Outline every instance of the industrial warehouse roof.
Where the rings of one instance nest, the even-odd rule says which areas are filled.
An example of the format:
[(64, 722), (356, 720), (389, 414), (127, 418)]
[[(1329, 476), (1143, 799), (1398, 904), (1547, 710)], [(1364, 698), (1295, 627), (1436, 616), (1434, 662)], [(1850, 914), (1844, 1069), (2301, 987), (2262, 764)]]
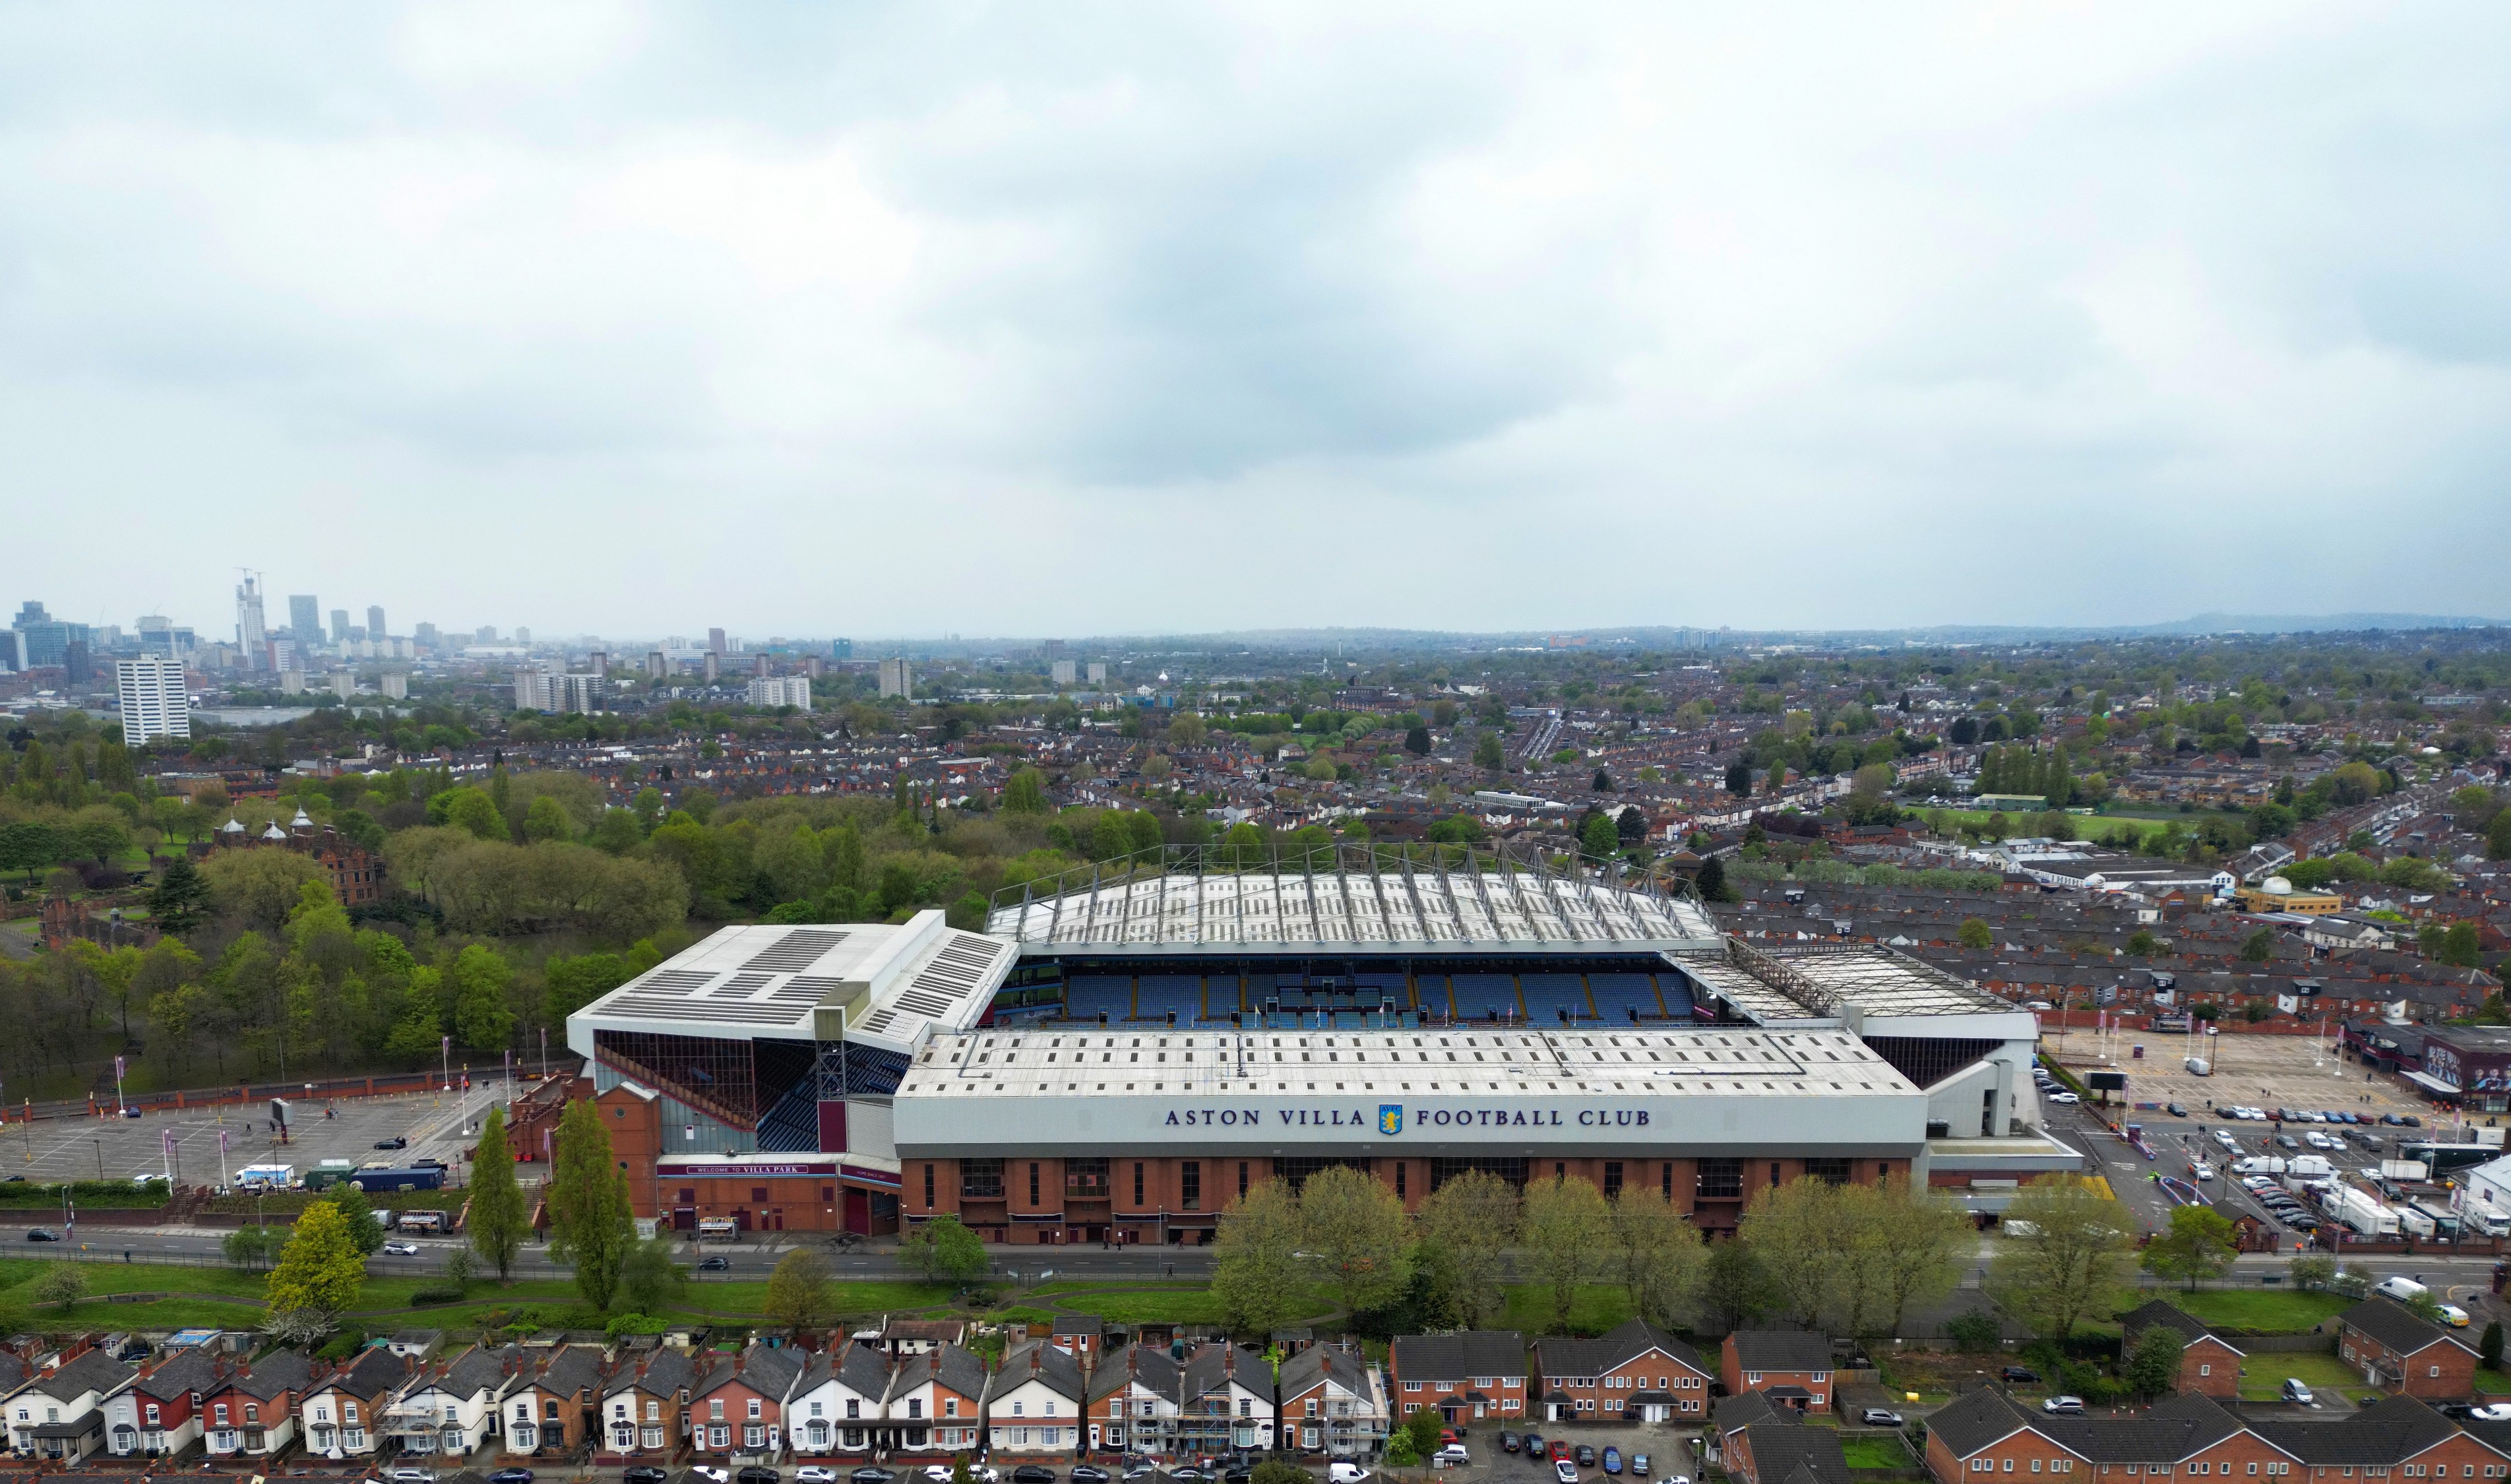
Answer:
[(1705, 908), (1687, 896), (1558, 875), (1477, 850), (1438, 865), (1391, 851), (1348, 847), (1240, 867), (1226, 864), (1225, 848), (1171, 848), (997, 894), (986, 931), (1035, 949), (1087, 947), (1097, 952), (1240, 952), (1262, 945), (1577, 952), (1715, 947), (1719, 934)]
[(946, 927), (941, 912), (925, 912), (904, 924), (727, 927), (568, 1017), (570, 1049), (591, 1057), (593, 1031), (603, 1030), (732, 1039), (776, 1038), (834, 1041), (840, 1017), (846, 1039), (909, 1052), (928, 1031), (972, 1028), (985, 1012), (1017, 951), (1009, 942)]
[(1836, 1031), (1780, 1032), (1731, 1028), (1620, 1032), (1450, 1031), (1274, 1032), (1001, 1031), (934, 1037), (897, 1090), (900, 1099), (1012, 1093), (1060, 1096), (1212, 1096), (1358, 1092), (1531, 1095), (1619, 1093), (1674, 1098), (1691, 1095), (1796, 1097), (1912, 1093), (1912, 1085), (1854, 1035)]

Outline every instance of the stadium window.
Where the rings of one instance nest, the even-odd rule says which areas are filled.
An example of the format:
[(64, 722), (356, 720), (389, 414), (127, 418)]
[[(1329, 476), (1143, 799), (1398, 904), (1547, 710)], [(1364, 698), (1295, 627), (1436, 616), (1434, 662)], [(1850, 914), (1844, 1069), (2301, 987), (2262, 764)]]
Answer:
[(1250, 1187), (1250, 1166), (1248, 1161), (1239, 1161), (1237, 1172), (1237, 1191), (1240, 1197), (1246, 1196)]
[(1673, 1165), (1670, 1160), (1661, 1164), (1661, 1193), (1670, 1203), (1673, 1193)]
[(1201, 1182), (1200, 1162), (1189, 1160), (1182, 1163), (1180, 1173), (1180, 1191), (1183, 1210), (1192, 1211), (1200, 1210)]
[(1565, 1180), (1565, 1161), (1556, 1161), (1555, 1170), (1556, 1181)]
[(1407, 1174), (1408, 1165), (1400, 1160), (1395, 1167), (1395, 1191), (1400, 1199), (1408, 1194)]
[(769, 1196), (768, 1189), (763, 1187), (753, 1187), (751, 1191), (751, 1202), (758, 1204), (767, 1203)]
[(1603, 1193), (1607, 1200), (1618, 1195), (1624, 1184), (1624, 1164), (1620, 1161), (1607, 1161), (1604, 1166), (1604, 1174)]
[(1137, 1161), (1133, 1167), (1134, 1202), (1138, 1207), (1144, 1203), (1145, 1194), (1144, 1164)]
[(924, 1198), (923, 1202), (926, 1209), (931, 1210), (935, 1203), (935, 1165), (928, 1163), (923, 1166)]
[(1781, 1167), (1780, 1162), (1772, 1161), (1769, 1166), (1769, 1184), (1774, 1187), (1782, 1184)]
[(1740, 1158), (1701, 1158), (1697, 1164), (1697, 1193), (1699, 1197), (1716, 1199), (1739, 1197), (1742, 1193), (1743, 1172)]
[(1003, 1160), (999, 1158), (972, 1158), (959, 1161), (963, 1198), (998, 1199), (1004, 1196)]
[(1028, 1164), (1028, 1202), (1033, 1208), (1040, 1203), (1040, 1164), (1033, 1161)]

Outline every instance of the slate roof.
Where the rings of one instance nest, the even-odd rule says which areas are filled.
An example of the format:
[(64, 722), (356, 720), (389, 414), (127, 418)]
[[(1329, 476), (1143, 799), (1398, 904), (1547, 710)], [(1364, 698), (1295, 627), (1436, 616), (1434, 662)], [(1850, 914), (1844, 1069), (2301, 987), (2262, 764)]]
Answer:
[(1034, 1341), (1006, 1356), (1003, 1365), (991, 1375), (988, 1397), (1001, 1395), (1033, 1383), (1044, 1386), (1056, 1394), (1079, 1402), (1084, 1396), (1088, 1385), (1077, 1357), (1043, 1341)]
[(660, 1347), (652, 1351), (641, 1378), (633, 1366), (623, 1368), (613, 1379), (608, 1395), (619, 1395), (639, 1391), (659, 1397), (673, 1397), (680, 1387), (691, 1385), (695, 1372), (692, 1360), (686, 1352), (676, 1348)]
[(1828, 1337), (1810, 1332), (1737, 1332), (1727, 1337), (1733, 1342), (1740, 1368), (1749, 1372), (1829, 1371), (1835, 1367)]
[(1764, 1484), (1801, 1484), (1808, 1478), (1815, 1484), (1851, 1484), (1853, 1477), (1846, 1463), (1840, 1435), (1836, 1429), (1793, 1424), (1753, 1427), (1748, 1444), (1756, 1476)]
[(1560, 1377), (1599, 1377), (1651, 1349), (1661, 1350), (1702, 1375), (1711, 1374), (1696, 1350), (1686, 1343), (1635, 1317), (1600, 1338), (1590, 1339), (1550, 1337), (1534, 1342), (1537, 1368), (1547, 1382)]
[(267, 1354), (247, 1373), (229, 1378), (226, 1388), (262, 1400), (273, 1399), (285, 1393), (300, 1393), (310, 1385), (312, 1362), (306, 1354), (292, 1349), (280, 1349)]
[(1286, 1399), (1304, 1394), (1326, 1380), (1365, 1399), (1368, 1393), (1366, 1365), (1362, 1357), (1336, 1345), (1313, 1345), (1294, 1354), (1283, 1363), (1279, 1384), (1280, 1395)]
[(2192, 1343), (2201, 1338), (2211, 1338), (2239, 1353), (2237, 1348), (2199, 1320), (2161, 1299), (2155, 1299), (2121, 1316), (2122, 1333), (2131, 1339), (2148, 1327), (2159, 1325), (2179, 1333), (2184, 1342)]
[(941, 1348), (904, 1357), (892, 1380), (888, 1395), (896, 1398), (932, 1381), (970, 1399), (983, 1398), (987, 1377), (982, 1361), (972, 1353), (956, 1346), (946, 1346)]
[(1138, 1383), (1156, 1395), (1174, 1397), (1177, 1393), (1177, 1365), (1165, 1348), (1136, 1342), (1104, 1356), (1091, 1374), (1089, 1400), (1094, 1403)]
[(361, 1352), (350, 1364), (327, 1379), (318, 1389), (333, 1389), (364, 1400), (372, 1401), (397, 1387), (408, 1373), (408, 1363), (381, 1345)]
[(2370, 1297), (2338, 1316), (2341, 1323), (2371, 1337), (2390, 1349), (2403, 1354), (2414, 1354), (2439, 1342), (2460, 1344), (2449, 1332), (2414, 1315), (2402, 1305), (2384, 1298)]
[[(2211, 1398), (2193, 1392), (2170, 1396), (2141, 1415), (2121, 1418), (2051, 1417), (2036, 1413), (1987, 1388), (1962, 1395), (1928, 1418), (1929, 1428), (1958, 1459), (1971, 1456), (2027, 1427), (2095, 1464), (2174, 1464), (2245, 1429), (2299, 1461), (2317, 1466), (2392, 1465), (2405, 1462), (2451, 1438), (2458, 1426), (2420, 1401), (2396, 1395), (2334, 1421), (2262, 1420), (2246, 1423)], [(2501, 1426), (2511, 1435), (2511, 1425), (2473, 1425), (2468, 1431), (2496, 1448), (2511, 1440), (2488, 1435), (2481, 1427)], [(1761, 1433), (1753, 1439), (1757, 1460), (1760, 1455)], [(1725, 1404), (1720, 1404), (1719, 1426), (1726, 1428)]]
[(530, 1386), (558, 1397), (572, 1398), (581, 1393), (598, 1392), (601, 1383), (602, 1351), (593, 1346), (565, 1346), (557, 1350), (550, 1358), (545, 1369), (529, 1379)]
[(1180, 1372), (1177, 1400), (1185, 1405), (1214, 1392), (1226, 1390), (1231, 1381), (1233, 1358), (1235, 1378), (1247, 1388), (1269, 1397), (1272, 1383), (1268, 1363), (1255, 1351), (1235, 1348), (1226, 1343), (1207, 1345), (1189, 1354)]
[(91, 1390), (109, 1395), (135, 1375), (135, 1368), (107, 1356), (99, 1349), (90, 1349), (60, 1366), (52, 1376), (29, 1376), (25, 1386), (43, 1394), (68, 1401)]
[(205, 1348), (191, 1347), (177, 1351), (153, 1371), (137, 1380), (135, 1389), (140, 1393), (163, 1400), (210, 1389), (217, 1383), (214, 1358)]
[[(2391, 1396), (2332, 1424), (2281, 1421), (2254, 1423), (2251, 1428), (2262, 1438), (2309, 1464), (2325, 1466), (2398, 1464), (2449, 1439), (2460, 1429), (2454, 1424), (2420, 1401), (2406, 1396)], [(2499, 1447), (2500, 1443), (2478, 1433), (2479, 1439)]]
[(1098, 1336), (1103, 1333), (1104, 1320), (1100, 1316), (1083, 1314), (1061, 1314), (1055, 1319), (1052, 1332), (1055, 1337)]
[[(1796, 1425), (1791, 1408), (1784, 1413), (1762, 1393), (1750, 1391), (1719, 1398), (1713, 1414), (1715, 1428), (1722, 1435), (1729, 1435), (1753, 1426), (1775, 1423)], [(1959, 1405), (1958, 1401), (1944, 1410), (1949, 1411)]]
[(1521, 1333), (1510, 1331), (1471, 1331), (1430, 1336), (1401, 1336), (1394, 1339), (1389, 1352), (1393, 1371), (1406, 1382), (1462, 1383), (1479, 1376), (1523, 1378), (1526, 1374), (1526, 1343)]
[[(458, 1398), (466, 1399), (483, 1392), (492, 1397), (502, 1396), (510, 1379), (505, 1373), (506, 1362), (520, 1354), (520, 1347), (515, 1346), (497, 1347), (475, 1346), (454, 1358), (446, 1367), (443, 1375), (426, 1385)], [(424, 1387), (412, 1386), (413, 1392)]]
[(5, 1395), (21, 1384), (27, 1373), (26, 1363), (14, 1353), (0, 1350), (0, 1395)]
[(807, 1362), (801, 1352), (784, 1347), (770, 1347), (754, 1340), (742, 1353), (740, 1367), (721, 1366), (697, 1388), (695, 1397), (701, 1399), (737, 1383), (765, 1397), (781, 1401), (789, 1394), (795, 1380), (803, 1371)]
[(2033, 1424), (2039, 1432), (2080, 1456), (2097, 1463), (2172, 1463), (2242, 1431), (2243, 1422), (2213, 1399), (2197, 1393), (2181, 1393), (2160, 1400), (2141, 1416), (2119, 1418), (2043, 1417)]
[[(1931, 1434), (1942, 1439), (1955, 1458), (1965, 1458), (2033, 1424), (2035, 1420), (1997, 1391), (1984, 1388), (1961, 1394), (1927, 1417), (1926, 1425)], [(1727, 1429), (1727, 1408), (1742, 1397), (1719, 1402), (1717, 1418), (1721, 1431)]]

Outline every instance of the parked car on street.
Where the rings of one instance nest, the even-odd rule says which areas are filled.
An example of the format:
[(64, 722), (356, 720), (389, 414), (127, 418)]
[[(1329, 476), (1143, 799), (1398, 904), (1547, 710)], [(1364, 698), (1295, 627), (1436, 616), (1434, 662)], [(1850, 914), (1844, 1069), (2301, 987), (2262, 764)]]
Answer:
[(2048, 1397), (2042, 1404), (2044, 1413), (2055, 1415), (2080, 1415), (2084, 1410), (2084, 1403), (2079, 1396), (2064, 1394)]
[(1070, 1476), (1073, 1484), (1107, 1484), (1111, 1477), (1107, 1470), (1094, 1465), (1082, 1464), (1073, 1468)]
[(513, 1466), (493, 1470), (487, 1476), (488, 1484), (532, 1484), (534, 1475), (529, 1467)]
[(736, 1484), (782, 1484), (781, 1473), (775, 1468), (763, 1465), (748, 1465), (739, 1469), (736, 1475)]
[(1364, 1484), (1369, 1477), (1369, 1470), (1365, 1465), (1347, 1461), (1335, 1461), (1329, 1465), (1329, 1484)]
[(893, 1484), (899, 1474), (894, 1470), (873, 1465), (867, 1465), (853, 1469), (848, 1476), (850, 1484)]
[(623, 1484), (664, 1484), (669, 1477), (669, 1470), (656, 1465), (646, 1464), (637, 1464), (628, 1466), (623, 1475)]
[(1055, 1484), (1057, 1476), (1054, 1469), (1038, 1464), (1020, 1464), (1013, 1469), (1012, 1478), (1015, 1484)]
[(827, 1465), (809, 1464), (798, 1467), (795, 1472), (795, 1484), (836, 1484), (837, 1474), (835, 1469)]

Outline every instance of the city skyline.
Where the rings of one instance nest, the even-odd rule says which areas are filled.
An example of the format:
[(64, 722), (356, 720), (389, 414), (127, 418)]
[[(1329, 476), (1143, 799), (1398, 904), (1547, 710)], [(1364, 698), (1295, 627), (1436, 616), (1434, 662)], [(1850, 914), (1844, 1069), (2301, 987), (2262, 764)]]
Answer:
[[(2503, 12), (2242, 6), (2058, 12), (1451, 13), (1395, 27), (1346, 14), (743, 16), (594, 6), (534, 20), (457, 8), (382, 9), (305, 29), (271, 16), (123, 27), (36, 9), (1, 18), (0, 220), (28, 269), (0, 278), (0, 433), (14, 449), (15, 537), (43, 556), (54, 611), (92, 624), (161, 611), (210, 633), (240, 565), (269, 571), (273, 621), (295, 592), (453, 623), (619, 634), (701, 621), (745, 633), (1195, 632), (1310, 622), (1495, 630), (1662, 622), (1795, 628), (2158, 622), (2195, 611), (2479, 610), (2503, 536), (2505, 359)], [(164, 540), (81, 540), (102, 515)]]

